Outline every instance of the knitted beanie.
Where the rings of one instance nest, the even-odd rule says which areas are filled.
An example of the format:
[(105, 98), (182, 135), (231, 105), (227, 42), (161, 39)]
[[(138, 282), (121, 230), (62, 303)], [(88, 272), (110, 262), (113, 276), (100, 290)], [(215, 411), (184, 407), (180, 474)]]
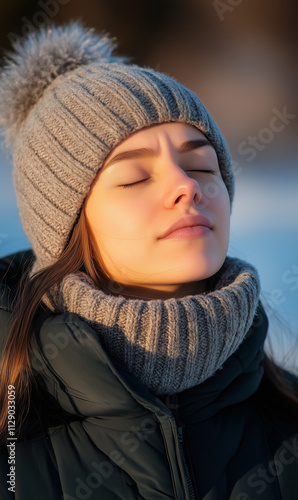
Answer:
[(234, 188), (234, 179), (230, 156), (225, 142), (213, 119), (197, 96), (172, 78), (150, 69), (127, 63), (125, 59), (113, 55), (114, 41), (105, 35), (100, 36), (78, 23), (71, 23), (65, 26), (43, 29), (36, 33), (31, 33), (25, 41), (14, 43), (14, 52), (9, 53), (0, 78), (0, 125), (6, 136), (7, 145), (12, 149), (14, 165), (14, 181), (20, 217), (37, 259), (35, 271), (56, 262), (65, 246), (91, 185), (108, 155), (118, 144), (132, 133), (149, 126), (163, 123), (178, 122), (194, 126), (206, 136), (216, 151), (222, 176), (232, 203)]

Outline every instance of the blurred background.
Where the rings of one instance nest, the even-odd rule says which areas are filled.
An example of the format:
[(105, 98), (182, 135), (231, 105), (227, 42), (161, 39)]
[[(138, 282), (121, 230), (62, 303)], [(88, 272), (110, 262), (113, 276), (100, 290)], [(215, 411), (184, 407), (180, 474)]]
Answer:
[[(2, 63), (5, 49), (10, 48), (12, 42), (23, 39), (29, 31), (50, 23), (58, 24), (80, 18), (86, 26), (92, 26), (117, 38), (119, 54), (129, 56), (134, 63), (152, 67), (172, 76), (195, 92), (209, 109), (227, 140), (234, 163), (236, 179), (236, 194), (232, 215), (231, 238), (229, 254), (247, 260), (256, 266), (261, 276), (264, 304), (272, 319), (270, 336), (276, 357), (293, 370), (298, 371), (298, 347), (294, 348), (298, 341), (298, 175), (297, 160), (298, 100), (297, 33), (298, 3), (294, 0), (124, 0), (0, 0), (0, 58)], [(2, 146), (0, 150), (0, 257), (30, 246), (23, 232), (18, 216), (11, 178), (12, 160)]]

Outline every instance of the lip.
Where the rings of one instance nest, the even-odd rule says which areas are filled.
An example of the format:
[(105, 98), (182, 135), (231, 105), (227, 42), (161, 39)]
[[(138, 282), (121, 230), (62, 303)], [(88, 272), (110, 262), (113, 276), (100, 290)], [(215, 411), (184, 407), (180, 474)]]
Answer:
[(195, 215), (186, 215), (182, 217), (168, 228), (158, 239), (164, 239), (171, 235), (173, 233), (178, 230), (195, 226), (202, 226), (212, 230), (212, 225), (210, 221), (205, 217), (199, 214)]

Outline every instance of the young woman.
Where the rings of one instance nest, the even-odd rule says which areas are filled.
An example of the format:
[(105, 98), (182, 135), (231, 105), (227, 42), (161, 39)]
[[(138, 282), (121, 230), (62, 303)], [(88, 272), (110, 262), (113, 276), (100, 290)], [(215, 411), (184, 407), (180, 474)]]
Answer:
[(225, 141), (207, 110), (194, 94), (166, 75), (133, 65), (112, 55), (112, 41), (74, 23), (66, 27), (52, 28), (29, 36), (9, 57), (1, 79), (1, 123), (14, 157), (14, 179), (21, 219), (33, 249), (0, 260), (1, 282), (0, 320), (2, 353), (1, 372), (1, 401), (0, 498), (21, 500), (90, 499), (117, 500), (198, 499), (203, 500), (294, 499), (298, 494), (298, 404), (296, 379), (273, 364), (263, 353), (268, 321), (259, 299), (260, 286), (257, 272), (250, 264), (227, 256), (230, 214), (234, 188), (233, 170)]

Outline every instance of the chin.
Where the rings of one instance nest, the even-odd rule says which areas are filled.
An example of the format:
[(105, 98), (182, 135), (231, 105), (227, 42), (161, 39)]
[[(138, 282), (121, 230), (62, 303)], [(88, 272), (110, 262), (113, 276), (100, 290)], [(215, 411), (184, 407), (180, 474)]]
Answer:
[(215, 274), (222, 266), (225, 260), (225, 256), (220, 259), (218, 258), (213, 260), (207, 259), (200, 259), (193, 263), (190, 261), (187, 263), (187, 267), (179, 272), (179, 278), (180, 278), (179, 282), (184, 283), (204, 280), (209, 278)]

